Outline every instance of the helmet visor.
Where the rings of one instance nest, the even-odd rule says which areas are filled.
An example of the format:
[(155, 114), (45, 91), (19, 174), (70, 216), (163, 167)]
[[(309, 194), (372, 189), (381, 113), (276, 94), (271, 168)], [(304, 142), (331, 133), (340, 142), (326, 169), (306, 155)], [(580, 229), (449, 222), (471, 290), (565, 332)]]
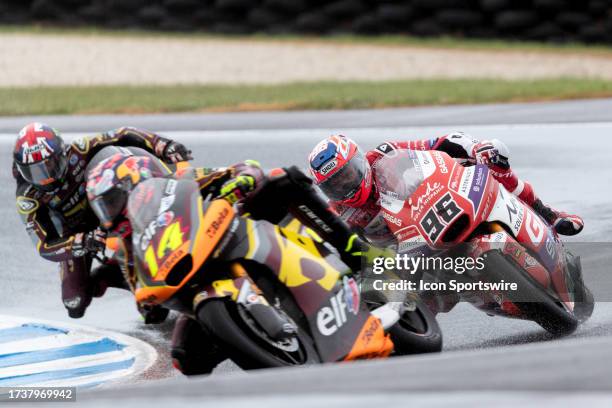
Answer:
[(125, 206), (127, 199), (127, 193), (119, 188), (114, 188), (99, 196), (90, 201), (90, 205), (94, 213), (95, 213), (103, 227), (110, 228), (119, 214), (121, 214)]
[(367, 170), (367, 164), (366, 159), (361, 151), (357, 151), (356, 155), (338, 171), (326, 180), (322, 181), (319, 185), (324, 194), (334, 201), (342, 201), (352, 198), (358, 191), (361, 185)]
[(43, 187), (60, 180), (64, 175), (67, 165), (67, 159), (65, 155), (61, 154), (52, 156), (40, 162), (26, 165), (18, 163), (17, 164), (18, 169), (24, 179), (34, 185)]

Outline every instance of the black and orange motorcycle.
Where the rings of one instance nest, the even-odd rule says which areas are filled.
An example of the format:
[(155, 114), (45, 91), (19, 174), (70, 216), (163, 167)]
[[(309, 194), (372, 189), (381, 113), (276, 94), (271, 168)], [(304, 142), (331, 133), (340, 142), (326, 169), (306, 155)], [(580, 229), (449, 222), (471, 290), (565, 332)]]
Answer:
[[(198, 320), (222, 352), (243, 369), (290, 366), (440, 351), (442, 344), (441, 332), (434, 316), (416, 295), (410, 295), (402, 302), (390, 302), (362, 294), (357, 271), (350, 270), (333, 247), (316, 233), (295, 218), (291, 210), (296, 210), (325, 230), (325, 220), (319, 219), (308, 207), (308, 200), (300, 201), (300, 195), (309, 179), (296, 168), (273, 170), (261, 189), (244, 203), (241, 213), (224, 199), (203, 196), (197, 183), (192, 180), (168, 177), (152, 178), (138, 184), (130, 194), (126, 212), (132, 228), (133, 286), (137, 303), (162, 306)], [(120, 239), (114, 245), (130, 245)]]

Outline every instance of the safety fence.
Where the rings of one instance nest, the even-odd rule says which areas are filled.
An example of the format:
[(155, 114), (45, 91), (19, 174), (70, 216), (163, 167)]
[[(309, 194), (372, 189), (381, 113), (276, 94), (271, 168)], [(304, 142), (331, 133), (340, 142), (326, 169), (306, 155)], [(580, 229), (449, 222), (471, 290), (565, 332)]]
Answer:
[(373, 35), (378, 34), (408, 34), (420, 36), (435, 36), (446, 35), (479, 38), (497, 38), (559, 42), (567, 41), (612, 43), (612, 0), (345, 0), (105, 0), (1, 0), (0, 5), (0, 24), (48, 23), (63, 26), (96, 26), (117, 29), (139, 28), (167, 31), (199, 31), (228, 34), (241, 34), (262, 32), (276, 34), (306, 33), (317, 34), (352, 33)]

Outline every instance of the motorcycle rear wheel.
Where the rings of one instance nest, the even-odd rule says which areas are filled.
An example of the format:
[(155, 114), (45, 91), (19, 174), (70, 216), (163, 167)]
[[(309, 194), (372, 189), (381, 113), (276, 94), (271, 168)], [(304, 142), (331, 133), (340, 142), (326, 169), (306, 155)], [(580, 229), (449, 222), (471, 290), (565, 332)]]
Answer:
[(198, 320), (208, 329), (219, 345), (234, 363), (246, 370), (266, 368), (296, 366), (319, 363), (320, 359), (309, 336), (305, 334), (301, 328), (296, 335), (298, 343), (298, 350), (290, 352), (274, 346), (270, 340), (263, 338), (251, 328), (238, 311), (239, 305), (228, 299), (210, 299), (199, 308), (197, 314)]
[[(569, 335), (577, 329), (579, 322), (577, 318), (562, 305), (560, 301), (549, 294), (532, 278), (514, 262), (497, 250), (493, 250), (486, 253), (486, 273), (496, 282), (503, 280), (507, 282), (513, 282), (517, 284), (517, 290), (506, 292), (508, 298), (524, 315), (528, 319), (537, 323), (551, 334), (558, 335)], [(529, 303), (523, 300), (530, 299)]]

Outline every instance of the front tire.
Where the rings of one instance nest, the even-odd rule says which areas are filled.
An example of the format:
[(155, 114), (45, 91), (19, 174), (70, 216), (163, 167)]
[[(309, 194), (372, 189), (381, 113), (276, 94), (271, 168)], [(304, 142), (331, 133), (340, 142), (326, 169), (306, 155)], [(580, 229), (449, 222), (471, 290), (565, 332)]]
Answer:
[[(521, 268), (497, 250), (493, 250), (486, 253), (486, 272), (493, 282), (499, 282), (503, 280), (507, 282), (513, 282), (517, 284), (517, 290), (505, 292), (509, 299), (523, 314), (526, 318), (535, 322), (553, 335), (568, 335), (576, 330), (579, 323), (577, 318), (562, 305), (560, 301), (549, 294), (532, 278)], [(524, 302), (527, 298), (530, 302)]]
[[(413, 306), (414, 310), (406, 311), (401, 316), (399, 321), (387, 331), (389, 333), (394, 344), (394, 356), (438, 352), (442, 351), (442, 333), (435, 316), (420, 298), (416, 295), (408, 295), (407, 301)], [(389, 301), (379, 292), (373, 291), (367, 293), (365, 301), (369, 310), (376, 309)]]
[(390, 336), (394, 344), (394, 351), (395, 355), (406, 355), (424, 353), (440, 352), (443, 346), (442, 333), (434, 314), (430, 311), (428, 307), (419, 300), (414, 311), (404, 312), (399, 321), (389, 329)]
[(200, 322), (207, 328), (230, 359), (243, 369), (247, 370), (265, 368), (295, 366), (317, 363), (321, 362), (314, 348), (311, 338), (299, 327), (295, 338), (298, 344), (295, 351), (284, 350), (280, 347), (275, 347), (269, 339), (265, 339), (250, 326), (238, 309), (240, 305), (228, 299), (209, 299), (197, 310), (197, 316)]

